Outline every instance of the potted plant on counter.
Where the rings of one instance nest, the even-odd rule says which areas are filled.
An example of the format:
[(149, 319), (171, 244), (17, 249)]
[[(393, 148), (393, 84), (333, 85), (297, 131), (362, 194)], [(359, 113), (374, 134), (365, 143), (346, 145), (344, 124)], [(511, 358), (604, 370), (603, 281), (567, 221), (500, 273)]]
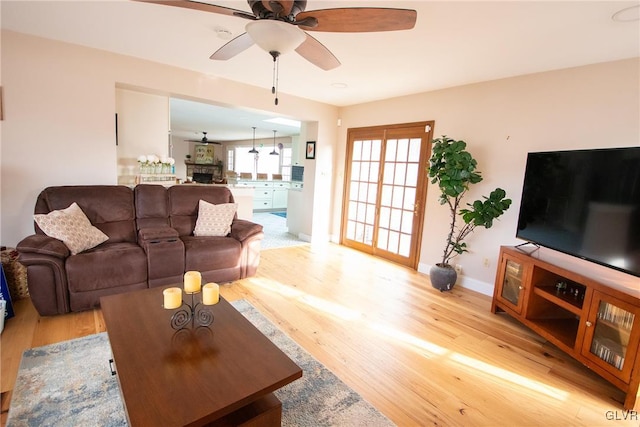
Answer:
[(457, 272), (451, 264), (451, 259), (460, 254), (467, 252), (467, 246), (464, 241), (478, 226), (489, 228), (493, 225), (493, 221), (502, 215), (513, 202), (507, 198), (504, 189), (497, 188), (490, 193), (488, 197), (483, 196), (483, 200), (477, 200), (470, 204), (466, 204), (467, 208), (462, 206), (462, 200), (472, 184), (480, 183), (482, 179), (480, 172), (476, 170), (477, 163), (470, 153), (466, 151), (466, 142), (442, 136), (433, 141), (432, 153), (428, 170), (428, 176), (433, 184), (437, 184), (440, 190), (439, 202), (443, 205), (447, 205), (450, 211), (451, 221), (442, 258), (440, 262), (431, 267), (429, 275), (433, 287), (442, 291), (452, 289), (457, 279)]

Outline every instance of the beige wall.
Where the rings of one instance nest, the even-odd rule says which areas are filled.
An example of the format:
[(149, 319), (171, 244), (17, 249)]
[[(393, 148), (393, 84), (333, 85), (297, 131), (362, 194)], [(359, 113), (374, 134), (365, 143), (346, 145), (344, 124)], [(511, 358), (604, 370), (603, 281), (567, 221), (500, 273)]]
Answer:
[[(70, 184), (115, 184), (117, 180), (117, 155), (115, 142), (114, 115), (116, 108), (116, 87), (166, 96), (178, 96), (269, 111), (310, 123), (300, 141), (317, 140), (316, 161), (305, 160), (305, 189), (300, 198), (300, 207), (307, 215), (296, 231), (316, 241), (326, 240), (330, 233), (335, 240), (339, 234), (346, 130), (351, 127), (435, 120), (435, 136), (445, 134), (467, 141), (485, 178), (469, 198), (477, 198), (497, 186), (505, 188), (514, 202), (513, 208), (490, 230), (478, 230), (468, 241), (471, 251), (455, 261), (463, 266), (462, 284), (489, 294), (492, 290), (499, 245), (519, 243), (514, 237), (525, 158), (528, 151), (639, 145), (640, 140), (639, 59), (621, 61), (477, 84), (343, 108), (338, 108), (282, 94), (279, 106), (274, 108), (270, 91), (142, 60), (9, 32), (2, 32), (2, 84), (4, 92), (5, 119), (2, 123), (0, 221), (0, 244), (12, 246), (33, 230), (31, 215), (36, 196), (45, 186)], [(439, 259), (445, 236), (446, 210), (437, 203), (437, 193), (429, 190), (420, 268), (422, 272)], [(542, 256), (598, 277), (605, 281), (638, 291), (638, 279), (543, 250)], [(483, 266), (484, 257), (490, 260), (489, 269)], [(341, 127), (335, 127), (339, 116), (342, 122)]]
[[(632, 146), (640, 144), (640, 110), (639, 63), (637, 59), (620, 61), (481, 83), (343, 108), (340, 113), (342, 121), (335, 163), (337, 177), (334, 200), (341, 199), (346, 133), (348, 128), (385, 124), (435, 120), (434, 137), (445, 135), (467, 141), (469, 150), (476, 158), (484, 178), (467, 198), (469, 202), (486, 195), (496, 187), (503, 187), (514, 202), (511, 208), (490, 230), (479, 229), (467, 240), (471, 252), (454, 260), (463, 267), (462, 284), (487, 293), (492, 293), (499, 246), (521, 243), (515, 236), (522, 182), (527, 152), (533, 151)], [(449, 212), (437, 202), (438, 193), (435, 188), (428, 191), (420, 267), (421, 272), (440, 260), (445, 239)], [(591, 272), (603, 280), (639, 291), (638, 279), (549, 251), (542, 250), (542, 256), (576, 270)], [(339, 235), (339, 212), (335, 209), (332, 233)], [(484, 257), (490, 260), (489, 268), (484, 266)]]
[(139, 170), (137, 158), (142, 155), (154, 154), (160, 157), (169, 156), (169, 134), (170, 130), (169, 117), (169, 96), (158, 95), (123, 89), (116, 89), (116, 111), (118, 115), (118, 144), (117, 148), (118, 170), (118, 184), (127, 185), (135, 185), (135, 177)]
[[(210, 101), (223, 105), (240, 105), (260, 111), (275, 111), (284, 117), (305, 121), (317, 121), (322, 140), (318, 140), (319, 149), (337, 144), (335, 126), (338, 108), (281, 93), (278, 107), (274, 106), (269, 88), (257, 88), (143, 60), (7, 31), (2, 31), (2, 82), (4, 97), (5, 119), (2, 123), (0, 219), (0, 244), (14, 246), (24, 237), (33, 232), (32, 213), (37, 194), (45, 187), (54, 185), (117, 184), (117, 155), (115, 137), (116, 88), (126, 89), (165, 96), (180, 96), (188, 99)], [(310, 206), (309, 216), (330, 217), (330, 203), (323, 203), (315, 210)], [(330, 199), (331, 193), (327, 190), (323, 197)], [(324, 239), (329, 239), (326, 228)], [(310, 227), (305, 233), (312, 234)]]

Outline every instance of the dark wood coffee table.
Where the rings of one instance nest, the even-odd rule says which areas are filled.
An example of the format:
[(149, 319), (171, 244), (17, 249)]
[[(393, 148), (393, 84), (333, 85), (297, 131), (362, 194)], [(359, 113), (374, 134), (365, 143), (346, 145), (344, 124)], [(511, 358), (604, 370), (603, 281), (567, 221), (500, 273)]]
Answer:
[(223, 298), (217, 305), (210, 307), (216, 319), (209, 328), (190, 329), (177, 332), (169, 326), (173, 310), (163, 310), (162, 287), (101, 298), (101, 306), (111, 346), (124, 404), (130, 426), (184, 426), (211, 425), (220, 426), (241, 425), (281, 425), (281, 404), (272, 392), (302, 376), (302, 370), (298, 366)]

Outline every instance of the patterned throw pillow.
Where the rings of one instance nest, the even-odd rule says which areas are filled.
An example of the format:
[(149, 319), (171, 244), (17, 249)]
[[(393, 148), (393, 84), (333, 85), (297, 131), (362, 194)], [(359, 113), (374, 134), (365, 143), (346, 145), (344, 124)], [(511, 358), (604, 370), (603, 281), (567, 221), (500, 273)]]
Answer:
[(194, 232), (194, 236), (225, 236), (229, 234), (231, 230), (231, 224), (235, 215), (238, 206), (236, 203), (216, 204), (212, 204), (200, 199), (198, 215)]
[(69, 249), (73, 255), (94, 247), (108, 240), (108, 236), (92, 225), (89, 220), (79, 206), (74, 202), (68, 208), (61, 210), (54, 210), (47, 214), (38, 214), (34, 215), (34, 220), (46, 235), (62, 241)]

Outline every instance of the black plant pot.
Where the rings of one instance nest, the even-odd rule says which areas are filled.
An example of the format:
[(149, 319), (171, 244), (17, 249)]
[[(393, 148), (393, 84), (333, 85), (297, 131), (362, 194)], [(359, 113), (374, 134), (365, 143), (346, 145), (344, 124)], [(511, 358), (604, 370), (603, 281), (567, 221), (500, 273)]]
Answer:
[(429, 274), (430, 281), (433, 287), (441, 291), (448, 291), (452, 289), (456, 282), (457, 278), (457, 274), (454, 268), (447, 264), (436, 264), (431, 267)]

